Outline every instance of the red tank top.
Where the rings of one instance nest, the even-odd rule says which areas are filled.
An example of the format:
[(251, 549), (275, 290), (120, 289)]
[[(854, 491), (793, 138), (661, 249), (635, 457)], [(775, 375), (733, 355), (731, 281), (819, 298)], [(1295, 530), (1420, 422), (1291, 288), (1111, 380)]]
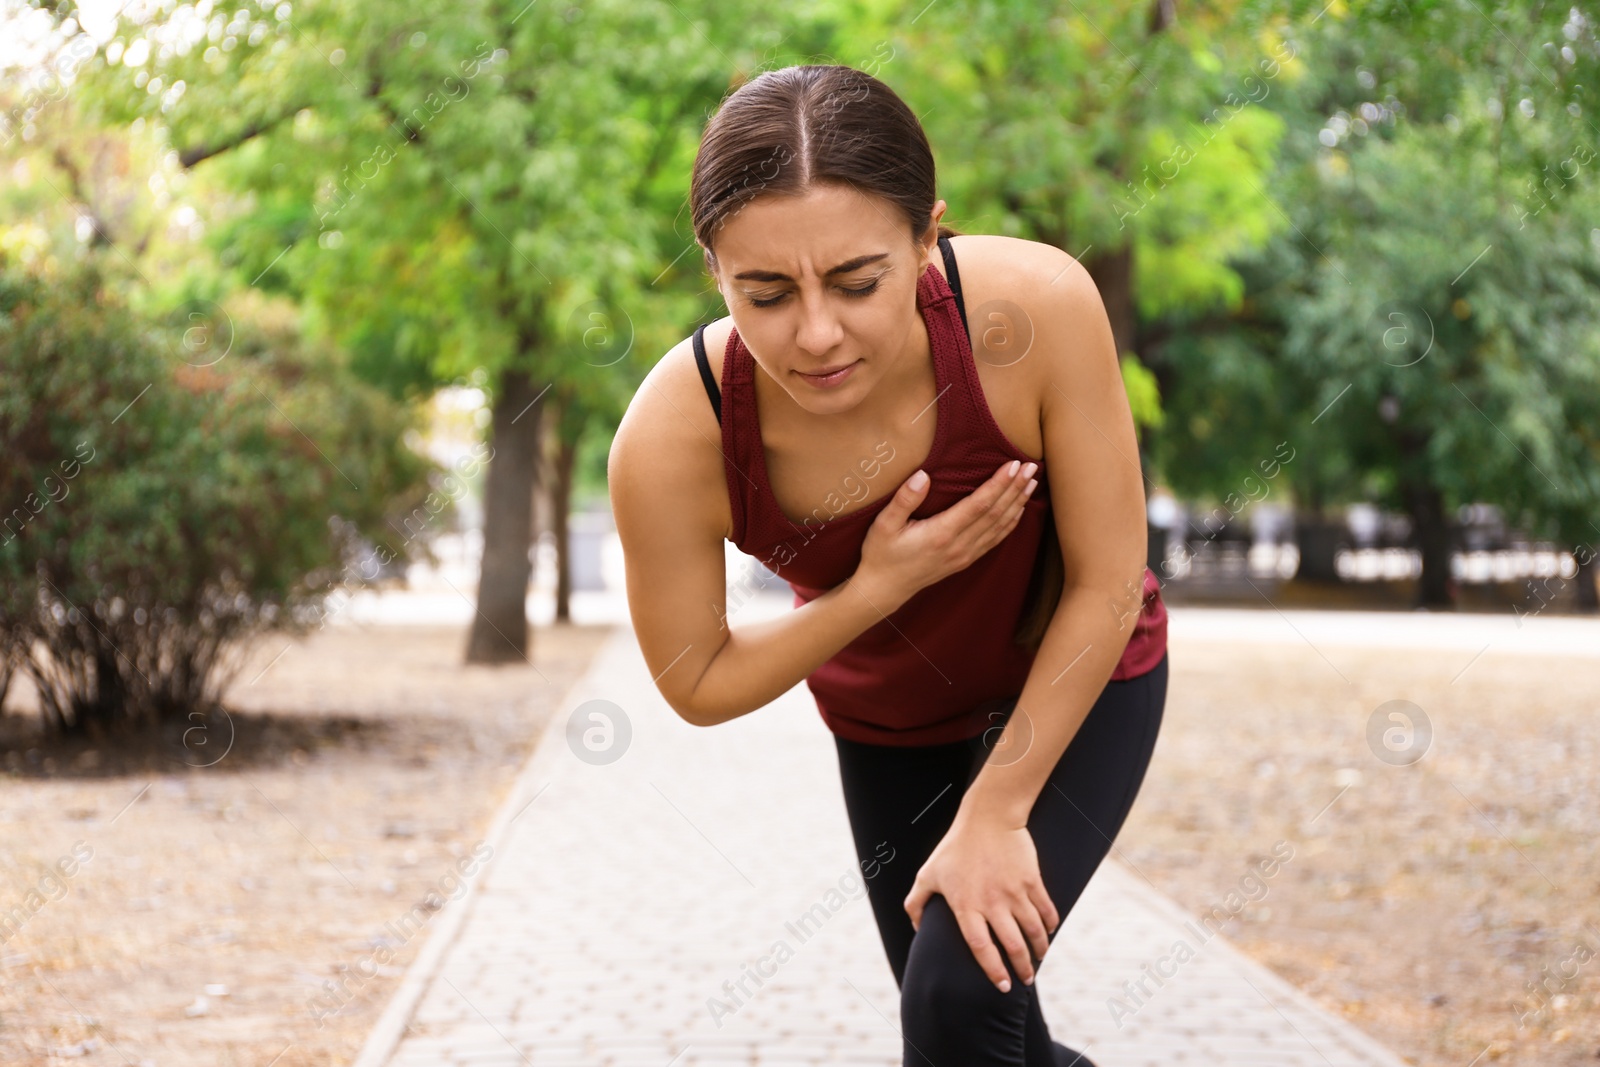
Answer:
[[(1039, 483), (1014, 530), (1001, 543), (967, 567), (917, 592), (895, 611), (857, 637), (806, 679), (824, 722), (832, 733), (854, 741), (901, 746), (942, 744), (976, 737), (994, 724), (982, 712), (1020, 694), (1036, 654), (1011, 639), (1023, 612), (1041, 538), (1052, 519), (1047, 474), (1042, 461), (1035, 476)], [(770, 487), (755, 403), (753, 358), (734, 328), (726, 346), (720, 398), (704, 359), (701, 370), (719, 415), (733, 526), (731, 542), (791, 584), (796, 608), (847, 580), (856, 570), (869, 525), (893, 494), (841, 515), (851, 500), (835, 492), (799, 524), (783, 514)], [(1004, 437), (984, 399), (957, 292), (930, 263), (918, 284), (917, 305), (929, 333), (938, 391), (933, 445), (922, 466), (932, 484), (912, 518), (930, 518), (974, 491), (1008, 461), (1035, 462)], [(1129, 642), (1111, 678), (1133, 678), (1156, 667), (1166, 649), (1166, 612), (1156, 577), (1146, 567), (1142, 604)], [(863, 479), (871, 480), (881, 464), (876, 457), (859, 463)], [(947, 240), (939, 239), (948, 270), (960, 286)], [(866, 494), (865, 481), (851, 478), (856, 500)], [(703, 357), (702, 326), (693, 339)]]

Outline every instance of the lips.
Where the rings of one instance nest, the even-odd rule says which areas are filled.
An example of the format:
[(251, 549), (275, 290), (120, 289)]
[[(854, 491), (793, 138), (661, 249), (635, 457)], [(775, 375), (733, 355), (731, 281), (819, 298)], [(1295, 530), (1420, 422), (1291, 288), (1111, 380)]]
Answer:
[(843, 381), (846, 372), (862, 360), (851, 360), (851, 363), (841, 363), (837, 366), (820, 371), (795, 371), (795, 374), (800, 374), (800, 378), (804, 378), (819, 384), (828, 384), (832, 382)]

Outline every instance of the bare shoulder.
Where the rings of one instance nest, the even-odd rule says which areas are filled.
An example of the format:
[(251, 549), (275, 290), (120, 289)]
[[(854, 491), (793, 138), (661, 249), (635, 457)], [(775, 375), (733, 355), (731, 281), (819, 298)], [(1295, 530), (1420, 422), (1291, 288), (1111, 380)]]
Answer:
[[(619, 527), (637, 520), (642, 530), (655, 523), (691, 521), (696, 528), (711, 524), (726, 537), (732, 526), (727, 496), (720, 424), (697, 366), (690, 333), (671, 348), (647, 374), (627, 407), (614, 436), (608, 461), (608, 482)], [(732, 321), (726, 317), (705, 327), (704, 336), (708, 361), (720, 389), (722, 358)]]
[(1043, 413), (1064, 395), (1074, 399), (1080, 388), (1105, 379), (1107, 350), (1115, 354), (1108, 321), (1096, 284), (1079, 260), (1061, 249), (1046, 243), (999, 235), (963, 234), (949, 238), (957, 262), (977, 370), (987, 403), (1001, 431), (1025, 454), (1036, 459), (1044, 454)]
[(1011, 302), (1027, 315), (1037, 330), (1055, 333), (1079, 325), (1078, 316), (1104, 314), (1097, 285), (1079, 260), (1068, 252), (1047, 243), (1000, 235), (964, 234), (949, 238), (958, 262), (969, 320), (976, 320), (983, 306)]
[[(618, 438), (638, 434), (659, 441), (700, 438), (720, 447), (720, 426), (697, 365), (691, 333), (673, 345), (645, 376), (629, 405), (618, 428)], [(709, 365), (720, 391), (724, 351), (732, 320), (725, 318), (707, 326), (703, 335)]]
[[(608, 488), (625, 562), (624, 575), (628, 607), (638, 642), (658, 689), (680, 716), (692, 723), (712, 722), (705, 709), (716, 708), (714, 696), (696, 696), (714, 658), (727, 643), (725, 543), (731, 520), (719, 424), (695, 361), (691, 335), (676, 343), (646, 375), (619, 424), (608, 458)], [(725, 343), (730, 327), (724, 324), (705, 329), (708, 350)], [(712, 368), (720, 376), (721, 360), (716, 359)]]

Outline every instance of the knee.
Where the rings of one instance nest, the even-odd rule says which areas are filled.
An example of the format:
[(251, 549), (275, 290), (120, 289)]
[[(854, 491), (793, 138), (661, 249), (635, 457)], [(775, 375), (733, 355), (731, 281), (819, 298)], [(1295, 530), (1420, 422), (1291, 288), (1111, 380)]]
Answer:
[(1011, 992), (1002, 993), (980, 966), (942, 895), (936, 894), (929, 899), (910, 950), (901, 991), (901, 1019), (907, 1043), (930, 1054), (936, 1049), (952, 1051), (977, 1038), (983, 1043), (975, 1047), (999, 1049), (1010, 1039), (1020, 1050), (1031, 988), (1022, 985), (1013, 972)]

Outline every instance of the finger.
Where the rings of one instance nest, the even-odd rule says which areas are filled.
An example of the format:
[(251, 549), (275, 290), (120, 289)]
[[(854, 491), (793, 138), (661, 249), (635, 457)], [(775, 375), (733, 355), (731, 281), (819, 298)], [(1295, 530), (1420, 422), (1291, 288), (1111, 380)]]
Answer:
[(1021, 930), (1034, 959), (1042, 961), (1050, 946), (1050, 941), (1047, 931), (1047, 923), (1030, 896), (1029, 901), (1023, 905), (1021, 913), (1016, 916)]
[[(1029, 898), (1035, 907), (1046, 931), (1047, 935), (1053, 935), (1059, 928), (1061, 921), (1059, 913), (1043, 884), (1039, 882), (1030, 885), (1028, 891)], [(1044, 953), (1039, 953), (1041, 958)]]
[(1037, 471), (1037, 464), (1033, 462), (1013, 461), (1015, 472), (1011, 474), (1012, 468), (1011, 464), (1001, 470), (1007, 476), (1002, 480), (1003, 490), (1000, 503), (1002, 506), (1012, 503), (1021, 498), (1027, 484)]
[(918, 882), (914, 887), (902, 905), (911, 919), (914, 930), (918, 929), (924, 908), (929, 895)]
[(1017, 476), (1008, 484), (1004, 494), (993, 509), (997, 524), (1009, 530), (1021, 516), (1023, 507), (1037, 486), (1037, 478), (1032, 476), (1037, 467), (1034, 463), (1023, 466)]
[(967, 911), (956, 916), (965, 941), (981, 968), (992, 982), (1003, 992), (1009, 992), (1011, 987), (1010, 978), (1001, 955), (992, 938), (989, 926), (981, 912)]
[[(1009, 504), (1004, 502), (991, 511), (993, 518), (990, 524), (978, 534), (974, 546), (973, 558), (980, 556), (1005, 539), (1016, 527), (1025, 513), (1028, 494), (1025, 490), (1026, 483), (1019, 476), (1018, 487), (1008, 493)], [(977, 523), (970, 529), (977, 530)]]
[[(960, 566), (964, 567), (980, 556), (1006, 535), (1015, 524), (1009, 515), (1024, 499), (1019, 495), (1029, 479), (1025, 474), (1031, 464), (1014, 461), (1000, 468), (989, 480), (944, 512), (928, 520), (947, 538), (947, 549), (951, 556), (962, 561)], [(1010, 473), (1014, 465), (1017, 471), (1014, 475)]]
[[(1030, 942), (1013, 912), (1006, 910), (997, 913), (990, 921), (1000, 941), (1001, 946), (1023, 984), (1031, 984), (1034, 978), (1033, 957), (1030, 953)], [(1032, 921), (1038, 923), (1036, 914)]]
[(1021, 473), (1026, 467), (1019, 461), (1012, 462), (1019, 469), (1015, 475), (1009, 474), (1012, 464), (1002, 467), (995, 475), (943, 513), (928, 521), (950, 523), (952, 543), (969, 547), (986, 539), (995, 528), (1004, 524), (1022, 486), (1027, 482)]
[(1013, 507), (1008, 516), (1009, 520), (1004, 531), (1007, 535), (1020, 521), (1026, 510), (1026, 505), (1037, 486), (1037, 480), (1032, 480), (1021, 489)]
[[(910, 515), (925, 498), (932, 479), (920, 468), (904, 481), (874, 521), (888, 523), (894, 530), (906, 525)], [(921, 485), (915, 484), (920, 477)]]
[(970, 525), (986, 514), (997, 513), (1003, 515), (1007, 504), (1020, 485), (1027, 480), (1021, 475), (1025, 464), (1015, 460), (998, 469), (992, 476), (950, 510), (960, 512), (963, 525)]
[(1019, 478), (1017, 486), (1008, 495), (1002, 506), (995, 509), (995, 521), (992, 528), (998, 535), (997, 539), (1002, 538), (1010, 533), (1020, 520), (1026, 509), (1026, 504), (1033, 490), (1029, 486), (1037, 487), (1037, 481), (1033, 479), (1025, 480)]

